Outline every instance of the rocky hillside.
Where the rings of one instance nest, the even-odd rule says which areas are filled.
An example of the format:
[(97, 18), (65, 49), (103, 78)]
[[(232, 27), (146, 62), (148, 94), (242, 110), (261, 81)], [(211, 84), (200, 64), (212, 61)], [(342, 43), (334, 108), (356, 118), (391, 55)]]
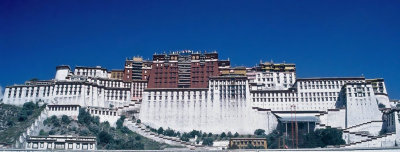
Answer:
[(9, 145), (14, 144), (16, 140), (34, 121), (40, 114), (43, 109), (44, 111), (45, 105), (41, 106), (40, 107), (38, 103), (28, 102), (23, 105), (23, 107), (19, 107), (12, 105), (4, 104), (0, 104), (0, 143), (4, 145)]
[(137, 134), (122, 125), (125, 118), (123, 117), (120, 118), (117, 123), (117, 127), (111, 127), (109, 123), (107, 122), (100, 123), (99, 119), (98, 117), (94, 117), (89, 114), (85, 110), (81, 109), (77, 121), (72, 119), (65, 115), (60, 118), (55, 117), (57, 116), (52, 116), (45, 120), (44, 123), (45, 127), (40, 131), (40, 135), (44, 136), (51, 135), (68, 135), (91, 136), (97, 136), (98, 148), (99, 150), (104, 149), (110, 150), (111, 149), (116, 149), (123, 150), (121, 149), (140, 150), (158, 150), (166, 148), (171, 148), (171, 146), (165, 144), (161, 144)]

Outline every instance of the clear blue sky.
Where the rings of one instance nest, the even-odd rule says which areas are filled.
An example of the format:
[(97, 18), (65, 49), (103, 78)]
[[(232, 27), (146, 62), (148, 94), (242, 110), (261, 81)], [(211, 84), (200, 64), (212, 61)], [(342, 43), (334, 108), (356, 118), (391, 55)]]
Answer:
[(217, 50), (222, 58), (230, 58), (233, 64), (237, 66), (243, 65), (250, 66), (257, 64), (260, 60), (267, 61), (297, 63), (297, 77), (361, 76), (363, 74), (368, 78), (385, 77), (390, 98), (400, 98), (400, 1), (369, 1), (365, 0), (355, 1), (320, 0), (316, 1), (309, 0), (303, 1), (284, 0), (274, 1), (221, 1), (217, 0), (207, 1), (193, 1), (189, 0), (177, 1), (158, 0), (154, 1), (125, 1), (95, 0), (91, 1), (65, 0), (36, 1), (0, 0), (0, 71), (0, 86), (22, 83), (29, 78), (52, 79), (55, 73), (55, 66), (62, 64), (91, 66), (100, 65), (110, 69), (123, 68), (125, 58), (137, 55), (150, 59), (154, 52), (188, 49), (195, 50)]

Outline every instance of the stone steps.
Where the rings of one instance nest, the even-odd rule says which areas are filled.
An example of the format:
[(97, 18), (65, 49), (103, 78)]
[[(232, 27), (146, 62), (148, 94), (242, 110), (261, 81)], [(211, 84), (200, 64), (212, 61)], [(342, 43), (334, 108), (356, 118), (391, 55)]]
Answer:
[(381, 139), (387, 137), (394, 135), (395, 135), (394, 131), (393, 133), (387, 133), (383, 135), (376, 136), (372, 136), (365, 134), (353, 132), (349, 132), (349, 134), (353, 134), (357, 136), (363, 136), (368, 138), (360, 141), (354, 142), (352, 142), (344, 145), (340, 145), (341, 148), (347, 148), (351, 146), (355, 147), (355, 146), (369, 142), (370, 142)]
[(171, 137), (157, 134), (157, 133), (152, 132), (144, 126), (141, 124), (139, 124), (131, 120), (127, 120), (126, 124), (124, 123), (129, 129), (145, 137), (161, 143), (164, 143), (172, 145), (181, 146), (194, 150), (194, 149), (203, 147), (205, 146), (200, 145), (196, 145), (193, 143), (183, 141), (176, 137)]

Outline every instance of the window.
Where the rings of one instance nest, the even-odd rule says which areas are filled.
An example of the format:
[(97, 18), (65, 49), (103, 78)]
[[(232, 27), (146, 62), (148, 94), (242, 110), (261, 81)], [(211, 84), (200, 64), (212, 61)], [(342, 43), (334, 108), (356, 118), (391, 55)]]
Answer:
[(88, 144), (83, 144), (82, 147), (82, 149), (87, 150), (88, 148)]

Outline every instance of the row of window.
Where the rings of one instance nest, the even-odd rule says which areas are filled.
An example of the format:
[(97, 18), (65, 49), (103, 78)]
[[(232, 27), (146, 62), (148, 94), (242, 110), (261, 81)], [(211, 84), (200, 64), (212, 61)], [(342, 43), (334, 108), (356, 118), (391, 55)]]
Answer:
[(339, 99), (336, 97), (318, 97), (316, 98), (253, 98), (253, 102), (300, 102), (313, 102), (330, 101), (336, 101)]

